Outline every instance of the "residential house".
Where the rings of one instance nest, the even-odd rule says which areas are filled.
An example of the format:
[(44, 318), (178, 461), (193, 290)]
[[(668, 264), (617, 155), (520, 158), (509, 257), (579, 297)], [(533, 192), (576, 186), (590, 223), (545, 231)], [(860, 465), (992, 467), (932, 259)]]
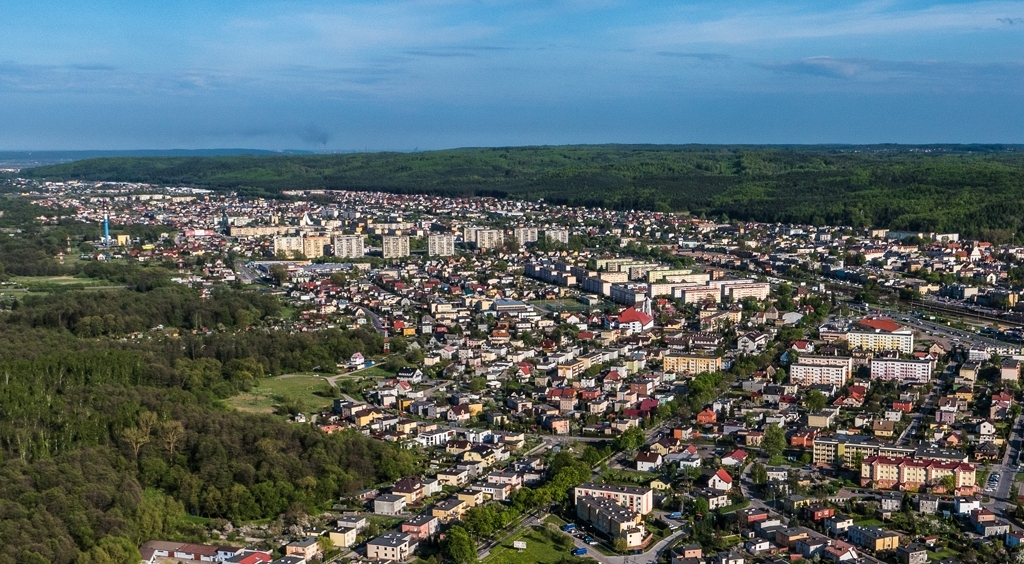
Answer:
[(409, 534), (397, 532), (389, 532), (374, 539), (367, 542), (366, 547), (367, 558), (373, 560), (384, 560), (403, 561), (411, 557), (417, 545), (415, 541)]

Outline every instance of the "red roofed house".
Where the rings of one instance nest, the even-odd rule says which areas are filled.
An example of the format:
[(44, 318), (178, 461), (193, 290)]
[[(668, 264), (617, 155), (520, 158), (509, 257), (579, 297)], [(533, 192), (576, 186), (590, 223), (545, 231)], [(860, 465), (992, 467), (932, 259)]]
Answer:
[(697, 414), (696, 419), (697, 423), (702, 425), (707, 424), (713, 424), (717, 422), (717, 415), (714, 411), (709, 408), (705, 408), (704, 410)]
[(791, 349), (799, 353), (810, 354), (814, 352), (814, 345), (810, 341), (804, 340), (800, 340), (793, 342)]
[(735, 466), (740, 465), (746, 460), (748, 453), (742, 449), (738, 449), (733, 452), (722, 459), (722, 464), (728, 466)]
[(618, 324), (620, 329), (624, 329), (631, 334), (639, 333), (649, 330), (653, 328), (654, 322), (653, 317), (645, 313), (634, 308), (627, 308), (618, 315)]
[(733, 484), (733, 479), (729, 473), (723, 468), (719, 468), (717, 471), (711, 472), (710, 470), (706, 470), (701, 482), (706, 482), (707, 487), (720, 491), (727, 491), (731, 489)]

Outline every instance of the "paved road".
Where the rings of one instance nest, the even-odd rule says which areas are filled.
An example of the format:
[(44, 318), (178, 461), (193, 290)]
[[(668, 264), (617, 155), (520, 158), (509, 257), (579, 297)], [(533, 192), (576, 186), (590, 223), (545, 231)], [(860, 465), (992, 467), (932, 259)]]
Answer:
[[(1014, 481), (1016, 474), (1015, 463), (1019, 455), (1024, 435), (1024, 414), (1013, 423), (1005, 454), (999, 466), (992, 466), (992, 473), (998, 472), (1000, 477), (996, 490), (992, 496), (995, 500), (993, 507), (1000, 510), (1005, 510), (1008, 505), (1017, 505), (1013, 490)], [(985, 484), (979, 484), (983, 489)]]
[(924, 420), (932, 413), (934, 400), (939, 389), (939, 385), (933, 388), (932, 393), (927, 396), (922, 406), (911, 414), (911, 421), (897, 440), (897, 445), (906, 446), (911, 442), (917, 430)]
[(250, 284), (256, 282), (261, 278), (260, 275), (256, 269), (247, 265), (245, 261), (236, 261), (234, 265), (234, 269), (240, 281), (244, 284)]
[(671, 545), (676, 540), (686, 533), (686, 530), (680, 530), (654, 544), (649, 550), (639, 554), (624, 556), (609, 556), (603, 554), (587, 544), (581, 539), (574, 537), (574, 545), (579, 548), (587, 548), (588, 552), (586, 556), (604, 564), (653, 564), (657, 562), (659, 555)]
[(370, 319), (371, 323), (376, 331), (383, 334), (385, 329), (380, 316), (368, 308), (364, 306), (359, 306)]

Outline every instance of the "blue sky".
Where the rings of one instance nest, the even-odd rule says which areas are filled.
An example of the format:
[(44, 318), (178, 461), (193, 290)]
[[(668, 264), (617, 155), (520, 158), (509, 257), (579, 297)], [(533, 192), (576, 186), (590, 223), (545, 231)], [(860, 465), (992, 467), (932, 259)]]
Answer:
[(0, 39), (0, 149), (99, 149), (231, 147), (330, 150), (402, 150), (473, 146), (585, 143), (829, 143), (1024, 142), (1024, 2), (822, 1), (413, 0), (312, 2), (247, 0), (216, 1), (10, 0), (5, 3)]

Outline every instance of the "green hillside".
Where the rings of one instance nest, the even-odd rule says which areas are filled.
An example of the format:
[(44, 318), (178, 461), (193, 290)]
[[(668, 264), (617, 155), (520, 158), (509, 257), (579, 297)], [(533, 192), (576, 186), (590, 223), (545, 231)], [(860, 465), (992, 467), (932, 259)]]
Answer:
[(900, 229), (953, 231), (999, 239), (1019, 230), (1024, 199), (1024, 152), (1019, 146), (697, 146), (612, 145), (462, 149), (414, 153), (371, 153), (316, 155), (92, 159), (22, 171), (23, 177), (130, 181), (192, 185), (253, 195), (274, 195), (288, 189), (350, 189), (463, 196), (472, 195), (545, 200), (555, 203), (686, 212), (752, 220), (885, 227)]

